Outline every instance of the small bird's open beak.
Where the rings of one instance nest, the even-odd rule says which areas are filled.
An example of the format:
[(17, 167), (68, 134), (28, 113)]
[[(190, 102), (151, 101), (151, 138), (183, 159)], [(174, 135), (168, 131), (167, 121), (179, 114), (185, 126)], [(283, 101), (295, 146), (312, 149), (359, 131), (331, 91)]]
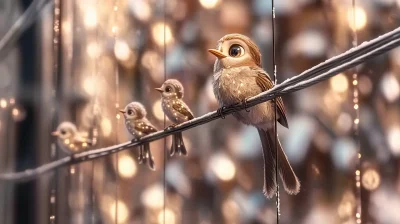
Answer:
[(227, 56), (223, 54), (223, 53), (218, 50), (214, 49), (209, 49), (208, 51), (212, 54), (216, 56), (218, 59), (222, 59), (226, 57), (227, 57)]
[(156, 88), (154, 89), (161, 93), (164, 91), (160, 88)]
[(59, 132), (58, 131), (54, 131), (50, 134), (53, 136), (59, 136)]
[(127, 113), (123, 110), (119, 110), (119, 112), (124, 113), (122, 114)]

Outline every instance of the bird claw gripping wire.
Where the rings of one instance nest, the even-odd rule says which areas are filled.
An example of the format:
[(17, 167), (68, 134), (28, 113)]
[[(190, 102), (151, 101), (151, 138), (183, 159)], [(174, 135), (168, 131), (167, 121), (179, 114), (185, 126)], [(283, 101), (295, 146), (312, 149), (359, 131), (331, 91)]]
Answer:
[(248, 99), (247, 98), (243, 100), (242, 103), (245, 107), (245, 111), (248, 112), (250, 112), (250, 109), (248, 109), (248, 101), (247, 103)]
[(220, 119), (225, 119), (225, 116), (223, 114), (223, 110), (227, 109), (225, 108), (227, 107), (223, 106), (219, 108), (218, 109), (217, 111), (218, 115), (222, 118)]

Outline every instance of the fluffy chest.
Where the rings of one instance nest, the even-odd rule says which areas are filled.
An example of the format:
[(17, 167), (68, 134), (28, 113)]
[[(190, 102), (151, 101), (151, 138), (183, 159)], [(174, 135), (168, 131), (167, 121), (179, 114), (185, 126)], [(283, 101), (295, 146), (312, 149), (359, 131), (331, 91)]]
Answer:
[(214, 75), (213, 89), (216, 97), (220, 104), (226, 106), (241, 102), (242, 101), (249, 97), (256, 95), (262, 91), (256, 84), (255, 77), (252, 70), (246, 67), (240, 67), (238, 68), (222, 69)]

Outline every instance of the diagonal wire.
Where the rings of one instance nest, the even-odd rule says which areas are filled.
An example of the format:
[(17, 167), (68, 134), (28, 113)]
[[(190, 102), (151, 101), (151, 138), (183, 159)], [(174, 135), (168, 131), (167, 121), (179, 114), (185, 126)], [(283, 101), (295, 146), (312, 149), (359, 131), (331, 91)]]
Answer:
[[(400, 46), (400, 27), (370, 41), (362, 44), (357, 47), (353, 48), (346, 52), (309, 69), (298, 75), (286, 80), (280, 84), (275, 86), (269, 90), (248, 99), (247, 104), (237, 104), (227, 107), (222, 113), (223, 116), (267, 101), (283, 95), (303, 89), (323, 81), (337, 74), (377, 56), (389, 51), (394, 48)], [(6, 173), (0, 174), (0, 180), (13, 181), (21, 182), (35, 178), (40, 175), (56, 169), (62, 167), (105, 156), (148, 142), (154, 141), (163, 138), (172, 134), (184, 131), (220, 118), (221, 113), (214, 111), (178, 125), (173, 129), (160, 131), (147, 135), (137, 142), (127, 142), (103, 148), (90, 150), (72, 155), (41, 166), (34, 169), (30, 169), (23, 171), (12, 173)]]
[(25, 12), (21, 15), (7, 32), (0, 40), (0, 61), (2, 61), (7, 55), (9, 51), (16, 42), (23, 32), (31, 26), (39, 17), (41, 12), (45, 7), (49, 5), (53, 5), (53, 0), (34, 0)]

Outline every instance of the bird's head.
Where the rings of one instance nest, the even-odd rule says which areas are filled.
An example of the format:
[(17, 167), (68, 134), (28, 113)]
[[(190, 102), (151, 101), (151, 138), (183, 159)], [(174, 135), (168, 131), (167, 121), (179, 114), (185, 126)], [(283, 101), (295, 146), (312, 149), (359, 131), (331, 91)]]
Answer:
[(123, 113), (125, 119), (132, 120), (141, 119), (145, 117), (146, 117), (147, 113), (145, 108), (141, 103), (137, 102), (131, 102), (123, 109), (125, 110), (120, 110), (121, 113)]
[(160, 88), (154, 88), (162, 94), (162, 97), (183, 99), (184, 91), (183, 85), (177, 80), (175, 79), (167, 79)]
[(68, 139), (74, 137), (77, 132), (77, 128), (76, 127), (73, 123), (69, 122), (63, 122), (57, 127), (56, 131), (52, 132), (52, 135), (64, 140), (64, 139)]
[(223, 37), (219, 40), (217, 45), (217, 49), (209, 49), (208, 51), (213, 54), (217, 58), (214, 66), (214, 72), (224, 68), (232, 68), (244, 66), (253, 66), (262, 67), (261, 62), (261, 54), (259, 49), (255, 43), (248, 37), (244, 35), (240, 34), (228, 34)]

